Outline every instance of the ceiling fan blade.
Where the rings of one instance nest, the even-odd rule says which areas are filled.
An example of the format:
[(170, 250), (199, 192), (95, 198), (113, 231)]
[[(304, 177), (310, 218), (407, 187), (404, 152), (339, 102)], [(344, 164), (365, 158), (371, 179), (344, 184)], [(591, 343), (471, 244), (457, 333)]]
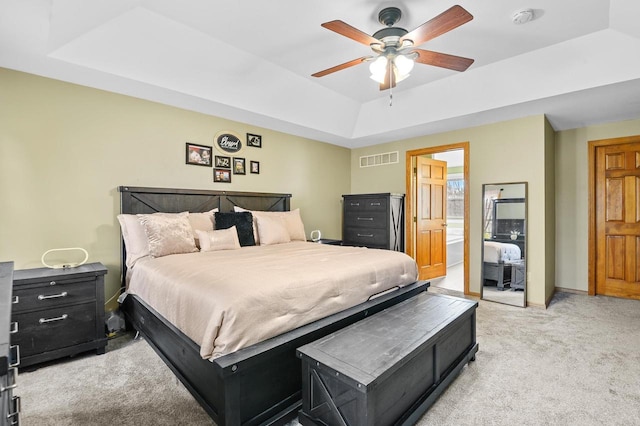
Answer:
[(474, 61), (474, 59), (467, 58), (421, 49), (413, 49), (414, 52), (418, 53), (418, 57), (414, 61), (424, 64), (445, 68), (457, 71), (465, 71)]
[(361, 63), (370, 58), (370, 56), (366, 56), (364, 57), (358, 58), (342, 64), (335, 66), (319, 72), (312, 74), (313, 77), (322, 77), (335, 72), (357, 65)]
[(432, 39), (452, 30), (473, 19), (472, 15), (459, 5), (455, 5), (449, 9), (403, 36), (398, 43), (401, 45), (403, 41), (411, 40), (414, 46), (420, 45)]
[(383, 91), (388, 89), (392, 87), (396, 87), (396, 82), (395, 73), (388, 69), (385, 75), (385, 78), (384, 83), (380, 83), (380, 91)]
[(369, 46), (372, 44), (382, 44), (381, 41), (359, 30), (340, 20), (334, 20), (321, 24), (321, 26), (365, 45)]

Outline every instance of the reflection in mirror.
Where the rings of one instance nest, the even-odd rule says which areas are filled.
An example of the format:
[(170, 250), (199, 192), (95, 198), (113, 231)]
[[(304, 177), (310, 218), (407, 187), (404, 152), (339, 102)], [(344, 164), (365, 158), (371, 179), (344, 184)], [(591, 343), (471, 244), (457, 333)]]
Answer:
[(517, 306), (526, 307), (526, 248), (527, 226), (527, 182), (520, 183), (488, 184), (483, 185), (483, 254), (481, 297), (483, 299)]

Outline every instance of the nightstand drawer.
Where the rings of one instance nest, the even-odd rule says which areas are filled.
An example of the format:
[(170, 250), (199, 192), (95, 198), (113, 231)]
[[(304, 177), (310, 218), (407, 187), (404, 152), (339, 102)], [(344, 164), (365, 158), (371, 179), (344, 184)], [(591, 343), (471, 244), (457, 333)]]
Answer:
[(88, 342), (96, 338), (96, 326), (95, 303), (88, 303), (72, 306), (62, 307), (20, 314), (14, 314), (11, 319), (18, 324), (18, 333), (11, 335), (11, 345), (19, 345), (22, 358), (31, 355)]
[(345, 197), (344, 204), (345, 202), (345, 211), (376, 211), (385, 212), (387, 208), (387, 204), (388, 202), (387, 198), (382, 197), (378, 198), (365, 198)]
[(388, 243), (388, 231), (380, 229), (362, 228), (354, 229), (353, 228), (345, 230), (345, 236), (343, 240), (343, 245), (353, 245), (370, 247), (375, 248), (384, 248)]
[(14, 288), (14, 294), (17, 298), (17, 302), (13, 306), (13, 312), (22, 312), (34, 310), (45, 309), (70, 304), (94, 301), (96, 297), (96, 291), (95, 280), (90, 281), (84, 280), (68, 280), (48, 281), (44, 284), (36, 287), (24, 288), (18, 287)]
[(387, 216), (385, 212), (365, 211), (355, 212), (349, 211), (345, 213), (345, 227), (372, 228), (386, 228), (388, 224)]

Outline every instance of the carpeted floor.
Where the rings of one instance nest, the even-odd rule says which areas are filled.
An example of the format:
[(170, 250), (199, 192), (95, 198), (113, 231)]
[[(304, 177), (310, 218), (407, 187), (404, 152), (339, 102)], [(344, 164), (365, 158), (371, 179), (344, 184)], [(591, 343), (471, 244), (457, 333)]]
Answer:
[[(421, 419), (418, 425), (640, 425), (640, 301), (557, 293), (548, 309), (513, 307), (481, 300), (477, 313), (477, 339), (480, 346), (475, 362), (470, 363)], [(214, 424), (143, 339), (134, 341), (127, 336), (111, 341), (106, 354), (101, 356), (89, 355), (47, 365), (19, 375), (17, 392), (22, 398), (22, 424), (27, 425), (207, 425)], [(445, 289), (431, 288), (432, 292), (450, 292)]]

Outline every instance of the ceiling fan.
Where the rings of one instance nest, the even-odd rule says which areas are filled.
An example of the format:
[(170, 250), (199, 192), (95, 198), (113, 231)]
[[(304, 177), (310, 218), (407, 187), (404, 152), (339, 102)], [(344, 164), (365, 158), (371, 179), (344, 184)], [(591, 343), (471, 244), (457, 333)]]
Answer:
[(314, 77), (321, 77), (366, 62), (370, 62), (371, 78), (380, 83), (380, 90), (386, 90), (393, 87), (408, 76), (415, 62), (464, 72), (475, 60), (471, 59), (417, 48), (417, 46), (448, 32), (472, 20), (473, 16), (459, 5), (455, 5), (434, 18), (426, 22), (410, 32), (403, 28), (393, 26), (400, 20), (402, 15), (400, 9), (393, 7), (384, 8), (379, 12), (378, 21), (387, 26), (376, 32), (371, 36), (340, 20), (335, 20), (321, 24), (321, 26), (370, 47), (376, 55), (364, 56), (313, 74)]

